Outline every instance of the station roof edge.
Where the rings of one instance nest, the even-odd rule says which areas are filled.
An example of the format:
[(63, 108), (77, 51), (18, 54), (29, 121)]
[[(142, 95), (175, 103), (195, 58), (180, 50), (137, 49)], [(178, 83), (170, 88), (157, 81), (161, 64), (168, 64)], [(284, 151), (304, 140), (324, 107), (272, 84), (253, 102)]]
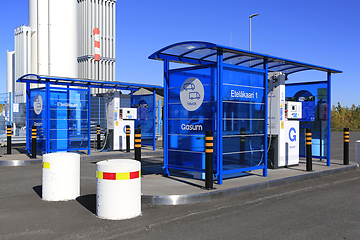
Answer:
[(221, 51), (223, 55), (223, 62), (228, 64), (253, 68), (263, 69), (265, 60), (268, 62), (268, 72), (283, 72), (287, 75), (298, 72), (308, 70), (316, 70), (331, 73), (342, 73), (342, 71), (334, 69), (311, 64), (264, 54), (235, 48), (226, 46), (218, 45), (213, 43), (200, 41), (186, 41), (169, 45), (155, 52), (149, 56), (149, 59), (160, 60), (169, 60), (170, 62), (174, 62), (195, 65), (203, 65), (217, 62), (216, 54)]
[(82, 87), (103, 88), (108, 89), (131, 90), (138, 90), (142, 88), (162, 89), (164, 87), (156, 85), (152, 85), (133, 83), (129, 83), (114, 81), (100, 81), (87, 79), (73, 78), (68, 78), (51, 76), (47, 76), (32, 74), (26, 74), (17, 79), (17, 82), (44, 84), (49, 83), (53, 85), (73, 86)]

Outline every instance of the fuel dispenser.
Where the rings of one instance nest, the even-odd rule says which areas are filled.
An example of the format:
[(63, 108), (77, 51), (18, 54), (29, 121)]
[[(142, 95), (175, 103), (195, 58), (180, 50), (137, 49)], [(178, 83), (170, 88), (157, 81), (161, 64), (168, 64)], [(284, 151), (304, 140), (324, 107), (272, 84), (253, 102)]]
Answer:
[(275, 73), (270, 73), (268, 80), (268, 158), (269, 162), (268, 166), (275, 169), (276, 168), (290, 166), (299, 164), (299, 121), (302, 117), (302, 102), (285, 101), (285, 75), (279, 71)]
[(109, 143), (108, 144), (112, 150), (126, 150), (126, 125), (130, 125), (130, 149), (134, 149), (134, 133), (135, 131), (134, 126), (134, 122), (137, 117), (137, 108), (120, 108), (120, 92), (116, 91), (108, 95), (107, 108), (107, 119), (108, 135), (109, 133), (108, 139)]

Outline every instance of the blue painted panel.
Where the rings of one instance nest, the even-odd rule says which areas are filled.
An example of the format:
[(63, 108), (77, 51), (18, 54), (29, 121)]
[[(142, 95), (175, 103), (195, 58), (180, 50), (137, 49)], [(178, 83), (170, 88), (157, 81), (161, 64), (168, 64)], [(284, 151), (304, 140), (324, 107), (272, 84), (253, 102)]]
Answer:
[(224, 170), (228, 170), (258, 166), (263, 166), (264, 164), (264, 151), (260, 151), (262, 152), (256, 152), (236, 153), (223, 155), (223, 162)]
[(315, 121), (315, 101), (303, 101), (302, 104), (302, 119), (299, 121)]
[[(168, 127), (169, 133), (169, 165), (180, 168), (185, 166), (188, 170), (193, 169), (196, 171), (204, 171), (205, 131), (214, 129), (216, 112), (215, 107), (215, 93), (216, 85), (214, 85), (214, 80), (211, 75), (214, 73), (214, 68), (208, 67), (203, 69), (195, 68), (187, 68), (180, 72), (177, 70), (169, 73), (170, 82), (169, 95), (169, 105), (168, 103), (169, 117)], [(202, 103), (196, 110), (190, 111), (183, 106), (180, 99), (180, 91), (185, 81), (190, 78), (197, 78), (201, 83), (204, 90)], [(189, 92), (195, 92), (194, 86), (188, 85)]]
[(224, 119), (233, 118), (253, 119), (259, 120), (257, 119), (263, 120), (265, 119), (264, 114), (264, 104), (261, 103), (257, 104), (238, 103), (236, 102), (224, 102)]
[(170, 130), (172, 134), (196, 134), (196, 135), (200, 134), (204, 135), (206, 130), (210, 130), (213, 129), (214, 125), (214, 120), (212, 119), (205, 119), (207, 120), (196, 118), (192, 118), (194, 119), (189, 119), (169, 120), (169, 132)]
[(63, 91), (51, 91), (50, 94), (50, 149), (54, 150), (67, 149), (68, 145), (67, 140), (68, 137), (67, 132), (68, 127), (69, 129), (68, 122), (68, 109), (69, 103), (68, 98), (68, 94), (67, 89)]
[[(197, 171), (203, 168), (204, 146), (204, 134), (206, 130), (214, 130), (214, 171), (220, 174), (217, 169), (232, 170), (259, 166), (260, 168), (264, 166), (265, 158), (264, 154), (265, 150), (265, 98), (264, 77), (264, 73), (251, 73), (247, 71), (241, 72), (240, 69), (226, 69), (222, 77), (223, 81), (221, 88), (223, 114), (218, 122), (222, 125), (222, 135), (220, 141), (223, 147), (223, 151), (221, 154), (223, 158), (223, 162), (217, 162), (218, 141), (216, 134), (217, 119), (216, 119), (219, 100), (217, 87), (215, 80), (218, 72), (210, 67), (208, 69), (184, 70), (181, 73), (179, 69), (170, 73), (169, 105), (167, 105), (169, 110), (169, 120), (168, 124), (169, 136), (169, 164), (173, 167)], [(181, 88), (186, 80), (191, 77), (198, 78), (202, 84), (204, 89), (204, 99), (200, 107), (193, 111), (188, 110), (181, 102), (180, 95)], [(240, 135), (245, 130), (244, 144), (242, 143)], [(194, 88), (195, 86), (188, 85), (188, 88)]]
[(155, 131), (153, 122), (155, 121), (154, 118), (155, 106), (153, 96), (153, 94), (149, 95), (132, 95), (133, 103), (132, 107), (137, 107), (138, 109), (137, 114), (137, 118), (135, 121), (135, 128), (137, 128), (140, 124), (141, 128), (141, 132), (142, 144), (144, 145), (148, 145), (153, 146), (153, 142), (154, 131)]
[[(29, 124), (30, 124), (29, 128), (30, 130), (32, 126), (37, 126), (37, 151), (41, 152), (45, 151), (46, 145), (46, 131), (45, 133), (46, 127), (46, 112), (45, 110), (47, 106), (46, 105), (46, 100), (45, 102), (46, 96), (45, 89), (43, 88), (41, 89), (31, 89), (30, 91), (29, 106)], [(37, 108), (37, 113), (35, 113), (34, 106)], [(29, 144), (29, 148), (31, 149), (33, 144)], [(41, 96), (41, 101), (38, 97), (38, 95)], [(30, 142), (31, 140), (31, 135), (30, 137)]]
[[(45, 89), (30, 89), (30, 126), (37, 126), (37, 131), (38, 135), (37, 140), (37, 151), (50, 152), (86, 149), (88, 146), (89, 133), (88, 128), (88, 103), (87, 99), (88, 93), (84, 90), (49, 88), (50, 95), (49, 102), (51, 106), (46, 106), (46, 100)], [(42, 110), (40, 113), (39, 110), (40, 103), (35, 103), (35, 98), (38, 99), (37, 95), (40, 95), (43, 103)], [(46, 150), (46, 136), (48, 131), (50, 144), (49, 149)], [(50, 115), (49, 119), (46, 118), (47, 109), (49, 109)], [(36, 110), (39, 114), (35, 114), (35, 109)]]
[(246, 102), (249, 103), (262, 103), (263, 101), (264, 93), (264, 89), (258, 88), (254, 88), (246, 86), (242, 86), (228, 85), (224, 84), (223, 88), (224, 96), (224, 101)]
[[(169, 109), (169, 119), (182, 119), (203, 118), (212, 118), (214, 114), (211, 113), (214, 111), (214, 102), (206, 102), (202, 104), (200, 108), (194, 111), (188, 111), (180, 104), (170, 104), (168, 105)], [(206, 129), (209, 130), (213, 130), (211, 129)]]
[[(177, 75), (176, 77), (172, 77), (173, 80), (178, 82), (181, 83), (179, 87), (174, 87), (169, 89), (169, 103), (181, 103), (180, 97), (180, 93), (181, 87), (183, 84), (190, 76), (181, 76)], [(213, 101), (215, 100), (215, 96), (214, 94), (215, 90), (215, 86), (213, 85), (209, 79), (202, 78), (198, 78), (201, 82), (203, 85), (204, 90), (203, 101), (205, 102), (209, 101)]]
[(181, 151), (186, 150), (184, 151), (204, 152), (205, 150), (205, 136), (203, 135), (170, 135), (169, 140), (169, 149), (171, 149)]
[(224, 111), (223, 116), (223, 170), (232, 170), (241, 168), (245, 168), (264, 165), (265, 133), (265, 98), (264, 77), (263, 73), (254, 73), (226, 68), (224, 71), (223, 85), (222, 89), (224, 102), (223, 107)]
[(237, 85), (248, 86), (264, 88), (264, 86), (263, 73), (252, 73), (238, 70), (234, 69), (224, 69), (223, 74), (223, 83), (226, 84), (232, 84)]
[(263, 150), (265, 149), (264, 142), (264, 135), (246, 135), (242, 137), (239, 136), (225, 137), (223, 139), (224, 144), (223, 151), (224, 154), (235, 152), (256, 151)]
[(204, 166), (203, 168), (204, 153), (188, 152), (179, 152), (170, 150), (169, 153), (169, 164), (171, 165), (188, 168), (189, 170), (194, 169), (198, 170), (205, 171)]
[(311, 128), (312, 134), (312, 138), (313, 142), (312, 147), (313, 156), (317, 156), (321, 158), (326, 158), (327, 134), (327, 113), (328, 109), (327, 102), (327, 82), (322, 81), (320, 82), (303, 83), (293, 84), (286, 84), (285, 92), (286, 98), (297, 101), (301, 101), (303, 104), (302, 111), (303, 109), (303, 118), (300, 122), (300, 142), (299, 148), (301, 156), (305, 156), (306, 149), (305, 142), (305, 128)]

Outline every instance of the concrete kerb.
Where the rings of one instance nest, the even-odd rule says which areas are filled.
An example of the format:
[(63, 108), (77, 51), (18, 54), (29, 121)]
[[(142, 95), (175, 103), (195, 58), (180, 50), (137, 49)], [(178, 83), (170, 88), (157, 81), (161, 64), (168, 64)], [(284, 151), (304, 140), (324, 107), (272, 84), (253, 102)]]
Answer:
[(4, 160), (0, 161), (0, 166), (6, 167), (17, 166), (23, 166), (35, 164), (40, 164), (42, 163), (42, 159), (34, 159), (32, 160)]
[(208, 201), (232, 196), (264, 189), (279, 186), (308, 180), (327, 176), (340, 173), (344, 173), (358, 170), (359, 166), (358, 163), (354, 165), (348, 166), (336, 169), (308, 173), (301, 175), (277, 179), (259, 183), (243, 186), (227, 189), (214, 191), (210, 191), (206, 193), (187, 195), (178, 195), (158, 196), (142, 195), (142, 203), (152, 205), (176, 205), (194, 203)]

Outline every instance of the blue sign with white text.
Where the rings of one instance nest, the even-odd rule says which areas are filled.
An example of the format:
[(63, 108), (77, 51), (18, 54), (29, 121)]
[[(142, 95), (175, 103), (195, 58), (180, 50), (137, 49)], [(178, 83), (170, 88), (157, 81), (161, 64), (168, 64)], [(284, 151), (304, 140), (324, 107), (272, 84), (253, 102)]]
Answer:
[(299, 120), (301, 121), (315, 121), (315, 102), (313, 101), (303, 101), (302, 104), (302, 119)]

